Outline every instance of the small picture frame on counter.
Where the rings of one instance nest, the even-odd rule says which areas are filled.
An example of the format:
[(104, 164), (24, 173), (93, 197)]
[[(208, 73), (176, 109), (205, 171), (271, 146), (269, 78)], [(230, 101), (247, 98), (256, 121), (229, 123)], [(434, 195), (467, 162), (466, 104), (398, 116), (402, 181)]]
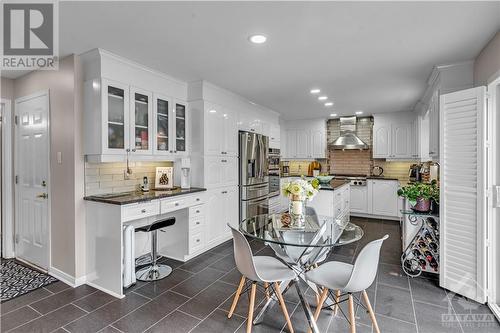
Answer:
[(156, 167), (155, 182), (155, 188), (158, 189), (172, 189), (173, 187), (173, 167)]

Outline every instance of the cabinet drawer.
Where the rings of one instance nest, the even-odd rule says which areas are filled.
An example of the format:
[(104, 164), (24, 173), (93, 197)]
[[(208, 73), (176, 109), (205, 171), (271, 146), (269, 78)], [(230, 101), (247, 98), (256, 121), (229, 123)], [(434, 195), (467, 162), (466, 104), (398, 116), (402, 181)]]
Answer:
[(146, 217), (157, 215), (160, 213), (159, 201), (152, 201), (147, 203), (140, 203), (128, 205), (122, 207), (122, 222), (129, 221), (139, 219)]
[(189, 243), (189, 253), (193, 253), (198, 251), (202, 249), (205, 245), (205, 238), (203, 230), (203, 228), (200, 228), (200, 230), (191, 234), (190, 236)]
[(181, 209), (188, 207), (188, 202), (186, 198), (178, 198), (180, 199), (171, 200), (167, 200), (161, 201), (161, 205), (160, 210), (162, 214)]
[(182, 209), (203, 203), (203, 197), (200, 195), (194, 195), (194, 196), (174, 198), (173, 199), (163, 200), (160, 201), (160, 210), (162, 214), (177, 210)]
[(205, 216), (205, 205), (197, 205), (189, 208), (189, 218), (191, 219), (189, 220), (198, 218), (202, 216)]
[(196, 229), (204, 226), (204, 219), (203, 217), (193, 218), (190, 217), (189, 220), (189, 229)]

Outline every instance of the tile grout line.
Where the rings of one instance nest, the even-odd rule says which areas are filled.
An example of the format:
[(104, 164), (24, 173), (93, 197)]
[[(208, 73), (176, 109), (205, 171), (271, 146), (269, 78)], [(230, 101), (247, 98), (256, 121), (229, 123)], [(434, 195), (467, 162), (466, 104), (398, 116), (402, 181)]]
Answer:
[(27, 305), (27, 307), (31, 309), (37, 313), (41, 316), (43, 316), (43, 314), (39, 311), (35, 309), (30, 305)]
[(446, 297), (450, 307), (455, 315), (455, 317), (457, 320), (462, 333), (465, 332), (461, 322), (458, 318), (458, 316), (454, 306), (450, 298), (449, 297), (448, 290), (444, 289), (446, 294)]
[[(205, 288), (203, 289), (192, 297), (188, 297), (179, 293), (173, 291), (172, 289), (173, 289), (182, 283), (196, 275), (198, 273), (194, 273), (191, 277), (187, 278), (175, 285), (161, 293), (154, 298), (144, 304), (138, 308), (124, 316), (118, 319), (112, 323), (110, 325), (114, 324), (126, 316), (127, 316), (132, 313), (133, 313), (147, 304), (151, 302), (169, 291), (177, 294), (187, 298), (185, 302), (181, 304), (173, 310), (148, 327), (147, 327), (145, 331), (146, 331), (158, 323), (179, 308), (187, 303), (191, 300), (196, 296), (207, 289), (218, 281), (219, 280), (216, 280)], [(187, 273), (191, 273), (193, 272), (189, 272)]]
[(416, 329), (417, 333), (419, 333), (419, 327), (417, 318), (415, 308), (415, 303), (414, 305), (415, 299), (414, 301), (413, 294), (411, 284), (409, 279), (407, 276), (409, 287), (410, 296), (412, 307), (413, 312), (414, 316), (414, 319), (416, 327)]
[[(71, 305), (72, 305), (84, 311), (86, 313), (76, 319), (75, 320), (79, 319), (90, 313), (85, 310), (77, 306), (70, 302), (63, 305), (38, 317), (28, 321), (22, 324), (10, 329), (9, 332), (20, 327), (21, 327), (34, 321), (44, 317), (66, 306)], [(85, 296), (74, 300), (75, 301), (84, 298)], [(30, 304), (29, 305), (31, 308), (31, 305), (39, 301), (37, 301)], [(88, 295), (87, 296), (94, 294), (97, 290), (96, 291)], [(9, 312), (8, 313), (12, 312), (16, 310), (14, 310)], [(52, 294), (48, 297), (53, 296)], [(60, 328), (63, 326), (59, 327)]]
[[(61, 328), (65, 329), (67, 332), (68, 330), (64, 328), (64, 327), (77, 321), (88, 315), (93, 313), (106, 306), (116, 301), (118, 301), (121, 299), (114, 299), (108, 302), (107, 302), (96, 308), (92, 311), (88, 312), (84, 315), (72, 321), (65, 324)], [(67, 303), (73, 305), (75, 304), (72, 303)], [(81, 308), (76, 305), (74, 305), (78, 308)], [(87, 310), (81, 309), (85, 311)]]
[(72, 305), (81, 310), (85, 312), (85, 314), (89, 314), (90, 312), (77, 305), (72, 302), (68, 304), (71, 305)]
[[(66, 291), (70, 289), (71, 287), (68, 288), (63, 290), (62, 290), (57, 293), (52, 293), (51, 291), (47, 290), (51, 294), (36, 300), (28, 303), (24, 305), (14, 309), (5, 313), (1, 313), (1, 316), (3, 316), (19, 309), (25, 306), (29, 306), (33, 305), (33, 304), (46, 299), (53, 296), (61, 293)], [(42, 289), (45, 289), (45, 287), (42, 287)], [(8, 302), (7, 300), (6, 304)], [(24, 296), (23, 294), (22, 296)]]

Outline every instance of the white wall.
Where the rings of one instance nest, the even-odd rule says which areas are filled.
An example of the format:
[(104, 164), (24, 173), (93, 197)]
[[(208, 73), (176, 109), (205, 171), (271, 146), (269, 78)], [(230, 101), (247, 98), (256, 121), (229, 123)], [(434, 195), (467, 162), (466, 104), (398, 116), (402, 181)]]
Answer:
[(474, 85), (476, 86), (485, 85), (490, 82), (496, 77), (500, 74), (500, 32), (497, 32), (496, 34), (490, 41), (483, 49), (479, 54), (475, 60), (474, 67)]
[[(49, 184), (52, 198), (51, 203), (51, 266), (75, 278), (81, 277), (84, 273), (85, 267), (84, 229), (85, 225), (85, 213), (83, 201), (84, 186), (82, 144), (82, 106), (81, 73), (77, 56), (71, 55), (61, 60), (57, 71), (35, 71), (14, 80), (14, 94), (16, 99), (43, 90), (49, 89), (50, 106), (51, 184)], [(62, 153), (62, 164), (57, 164), (57, 151)]]

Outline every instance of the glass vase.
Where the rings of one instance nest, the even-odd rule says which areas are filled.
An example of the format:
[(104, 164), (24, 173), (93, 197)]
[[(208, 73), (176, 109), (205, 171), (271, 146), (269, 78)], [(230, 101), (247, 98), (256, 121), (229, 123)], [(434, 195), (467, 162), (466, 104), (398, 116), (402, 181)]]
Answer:
[(306, 198), (302, 196), (298, 195), (289, 195), (289, 212), (291, 219), (291, 225), (295, 228), (304, 228), (305, 226), (306, 203)]

